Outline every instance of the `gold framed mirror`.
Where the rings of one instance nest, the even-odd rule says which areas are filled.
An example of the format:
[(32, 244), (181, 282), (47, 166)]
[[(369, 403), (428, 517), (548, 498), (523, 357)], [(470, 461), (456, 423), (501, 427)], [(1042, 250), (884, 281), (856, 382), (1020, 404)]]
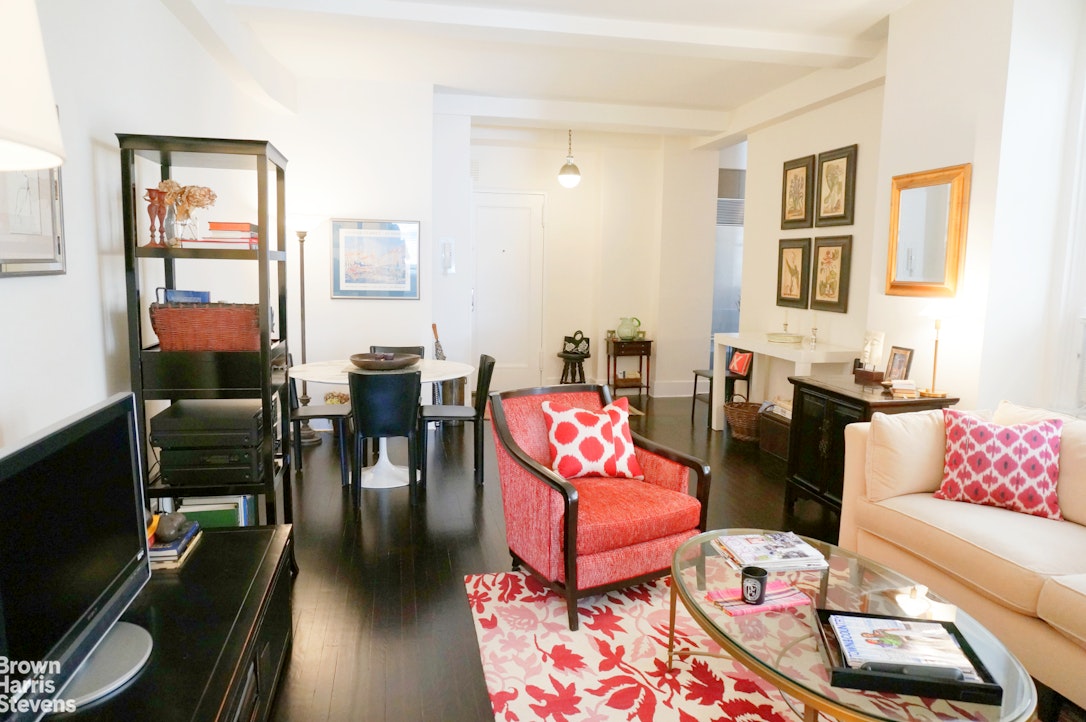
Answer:
[(966, 233), (971, 174), (971, 163), (933, 170), (896, 176), (892, 180), (886, 287), (886, 295), (946, 297), (954, 296), (964, 263)]

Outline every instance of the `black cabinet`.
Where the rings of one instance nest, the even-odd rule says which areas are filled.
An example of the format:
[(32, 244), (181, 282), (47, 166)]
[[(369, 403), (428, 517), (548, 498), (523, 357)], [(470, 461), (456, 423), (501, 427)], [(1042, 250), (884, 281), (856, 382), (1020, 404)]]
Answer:
[[(650, 385), (652, 345), (652, 340), (631, 340), (607, 339), (607, 367), (608, 375), (607, 382), (616, 393), (621, 389), (636, 389), (639, 395), (644, 388), (644, 394), (649, 395)], [(618, 369), (618, 358), (626, 356), (638, 357), (638, 369), (635, 375), (631, 373), (620, 376)]]
[(876, 411), (889, 414), (945, 408), (958, 402), (959, 398), (896, 399), (885, 394), (880, 386), (865, 386), (854, 383), (853, 376), (820, 377), (790, 377), (794, 390), (789, 446), (785, 503), (786, 518), (792, 515), (797, 497), (811, 498), (826, 508), (840, 513), (842, 499), (844, 462), (844, 428), (851, 423), (869, 420)]
[(154, 646), (146, 666), (120, 690), (64, 718), (75, 720), (172, 720), (229, 722), (267, 720), (292, 645), (292, 591), (294, 564), (293, 534), (290, 525), (206, 530), (191, 555), (180, 569), (157, 571), (122, 619), (149, 630)]
[[(285, 371), (287, 364), (287, 326), (285, 210), (285, 158), (267, 141), (196, 138), (117, 134), (120, 145), (128, 328), (131, 376), (141, 428), (147, 429), (148, 402), (206, 399), (261, 399), (263, 436), (259, 448), (263, 477), (250, 482), (164, 485), (154, 471), (146, 434), (142, 435), (143, 471), (149, 497), (205, 496), (249, 494), (264, 495), (267, 523), (291, 522), (289, 389)], [(218, 274), (226, 274), (240, 285), (247, 274), (256, 275), (255, 291), (259, 328), (259, 349), (248, 351), (161, 351), (150, 327), (148, 313), (156, 288), (196, 290), (186, 285), (185, 271), (198, 278), (210, 267), (205, 264), (219, 264)], [(144, 191), (169, 178), (188, 185), (191, 177), (219, 189), (218, 207), (253, 218), (257, 231), (256, 243), (233, 248), (209, 247), (177, 247), (149, 244), (148, 214)]]

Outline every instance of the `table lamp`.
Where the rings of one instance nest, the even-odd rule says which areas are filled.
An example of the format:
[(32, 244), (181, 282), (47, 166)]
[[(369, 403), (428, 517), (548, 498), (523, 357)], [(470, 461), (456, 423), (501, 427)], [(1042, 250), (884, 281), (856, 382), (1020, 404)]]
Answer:
[(932, 381), (930, 388), (919, 390), (919, 396), (927, 398), (943, 398), (947, 396), (946, 392), (937, 391), (936, 380), (938, 361), (940, 331), (943, 321), (949, 314), (949, 307), (943, 303), (933, 303), (923, 310), (921, 315), (934, 320), (935, 335), (934, 343)]

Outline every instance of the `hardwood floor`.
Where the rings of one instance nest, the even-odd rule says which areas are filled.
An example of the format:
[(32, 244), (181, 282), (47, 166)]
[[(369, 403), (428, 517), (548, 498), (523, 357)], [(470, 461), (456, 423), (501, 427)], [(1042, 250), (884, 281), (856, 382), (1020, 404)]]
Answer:
[[(280, 722), (334, 720), (405, 722), (439, 720), (473, 722), (492, 719), (463, 582), (465, 574), (510, 570), (490, 426), (485, 425), (487, 457), (484, 487), (476, 489), (471, 476), (471, 426), (431, 430), (428, 489), (417, 507), (409, 507), (407, 489), (365, 490), (357, 507), (349, 490), (341, 488), (335, 444), (328, 435), (320, 446), (305, 449), (305, 470), (294, 483), (294, 519), (299, 571), (294, 590), (295, 640), (273, 715)], [(635, 431), (709, 461), (712, 468), (709, 527), (782, 527), (785, 463), (760, 452), (755, 443), (734, 441), (705, 427), (705, 404), (699, 404), (692, 424), (688, 398), (642, 400), (647, 415), (630, 418)], [(835, 541), (837, 531), (827, 528), (814, 503), (799, 502), (795, 531)], [(396, 439), (390, 444), (394, 463), (406, 464), (406, 446)]]

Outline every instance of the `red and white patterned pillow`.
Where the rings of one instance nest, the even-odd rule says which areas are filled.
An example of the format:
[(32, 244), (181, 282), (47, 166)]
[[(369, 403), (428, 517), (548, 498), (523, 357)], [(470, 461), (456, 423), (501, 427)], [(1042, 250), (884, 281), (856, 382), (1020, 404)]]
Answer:
[(644, 479), (643, 472), (637, 460), (629, 424), (628, 399), (622, 398), (595, 412), (545, 400), (541, 405), (546, 423), (552, 460), (552, 469), (566, 479), (588, 476), (619, 477)]
[(1063, 519), (1058, 504), (1057, 489), (1062, 420), (1054, 419), (1033, 423), (1003, 426), (987, 422), (963, 412), (945, 409), (946, 452), (942, 485), (935, 493), (936, 498), (995, 506), (1052, 519)]

